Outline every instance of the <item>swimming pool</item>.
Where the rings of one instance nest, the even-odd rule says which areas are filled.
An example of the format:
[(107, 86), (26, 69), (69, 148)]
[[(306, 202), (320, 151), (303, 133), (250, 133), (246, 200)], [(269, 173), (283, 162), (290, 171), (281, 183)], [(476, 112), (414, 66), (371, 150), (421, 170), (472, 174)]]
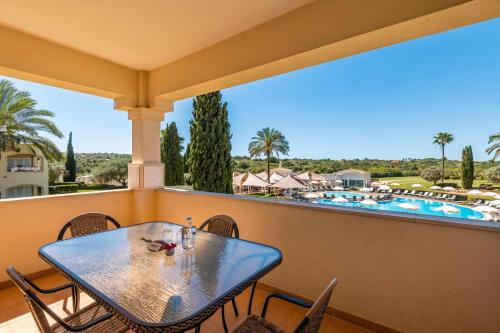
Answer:
[(330, 197), (333, 195), (336, 197), (341, 197), (345, 196), (347, 198), (352, 198), (353, 196), (360, 197), (364, 197), (368, 195), (366, 194), (358, 193), (354, 192), (342, 191), (326, 191), (324, 193), (326, 197)]
[[(312, 202), (324, 205), (331, 205), (349, 207), (354, 207), (372, 209), (385, 211), (410, 213), (439, 216), (472, 219), (483, 219), (484, 217), (483, 213), (474, 210), (470, 208), (454, 204), (422, 199), (404, 198), (394, 198), (389, 201), (383, 201), (379, 202), (375, 205), (365, 205), (360, 202), (333, 202), (332, 200), (324, 198), (315, 200)], [(457, 212), (445, 212), (436, 209), (444, 205), (451, 206), (457, 209)], [(411, 210), (400, 207), (400, 205), (405, 203), (414, 205), (417, 209)], [(337, 196), (342, 196), (344, 192), (329, 192)], [(351, 194), (350, 196), (359, 194), (351, 192), (345, 192)]]

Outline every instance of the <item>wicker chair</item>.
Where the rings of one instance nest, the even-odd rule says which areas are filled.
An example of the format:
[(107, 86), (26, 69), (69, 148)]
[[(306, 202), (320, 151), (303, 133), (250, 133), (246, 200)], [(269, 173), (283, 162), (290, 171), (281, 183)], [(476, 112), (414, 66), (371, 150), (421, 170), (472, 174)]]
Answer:
[[(226, 215), (218, 215), (210, 218), (203, 223), (199, 228), (201, 230), (207, 229), (207, 232), (215, 234), (226, 237), (230, 237), (239, 238), (239, 230), (237, 225), (235, 221), (230, 217)], [(225, 332), (228, 332), (227, 324), (225, 318), (224, 305), (221, 309), (222, 315), (222, 321)], [(234, 312), (237, 317), (239, 315), (237, 306), (234, 298), (231, 300)], [(200, 331), (200, 327), (196, 327), (196, 332)]]
[(270, 332), (277, 332), (281, 333), (285, 331), (274, 324), (266, 320), (265, 317), (269, 303), (272, 298), (277, 298), (309, 309), (305, 316), (298, 326), (294, 331), (296, 333), (315, 333), (319, 332), (320, 326), (328, 305), (333, 290), (337, 283), (337, 279), (335, 277), (328, 285), (317, 300), (312, 305), (310, 302), (284, 294), (274, 293), (268, 296), (265, 301), (261, 316), (251, 315), (237, 325), (231, 333), (246, 333), (257, 332), (261, 333)]
[[(101, 213), (85, 213), (71, 219), (63, 226), (58, 235), (57, 239), (58, 241), (63, 240), (68, 229), (70, 229), (71, 237), (78, 237), (108, 230), (108, 221), (117, 228), (121, 227), (119, 223), (112, 217)], [(79, 307), (79, 292), (75, 287), (71, 288), (73, 304), (73, 312), (77, 311)], [(66, 295), (63, 302), (63, 309), (66, 310), (68, 298)]]
[[(109, 313), (102, 307), (96, 303), (91, 304), (63, 319), (58, 316), (35, 294), (34, 290), (40, 293), (47, 294), (74, 287), (68, 284), (51, 289), (43, 289), (37, 286), (31, 281), (25, 277), (12, 267), (7, 267), (7, 273), (16, 286), (20, 289), (25, 299), (40, 332), (45, 333), (81, 332), (92, 333), (104, 333), (125, 332), (129, 329), (123, 323)], [(54, 325), (49, 325), (46, 313), (56, 321)]]

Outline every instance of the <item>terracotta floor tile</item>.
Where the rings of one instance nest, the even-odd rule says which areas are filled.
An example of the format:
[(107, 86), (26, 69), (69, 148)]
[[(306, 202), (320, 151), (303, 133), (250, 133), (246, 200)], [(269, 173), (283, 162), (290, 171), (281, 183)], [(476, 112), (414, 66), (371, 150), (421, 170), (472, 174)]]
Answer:
[[(30, 314), (23, 298), (17, 288), (13, 287), (0, 290), (0, 333), (34, 333), (39, 332)], [(306, 310), (279, 300), (272, 300), (266, 318), (288, 331), (292, 331), (302, 319)], [(322, 325), (321, 333), (369, 333), (370, 331), (337, 318), (326, 316)], [(240, 316), (235, 317), (232, 306), (229, 302), (225, 307), (226, 318), (229, 330), (246, 317), (250, 290), (247, 290), (236, 299)], [(222, 333), (223, 329), (220, 309), (202, 325), (202, 333)], [(67, 315), (62, 308), (62, 300), (65, 294), (63, 291), (54, 295), (45, 296), (44, 299), (56, 314), (63, 317)], [(57, 274), (52, 274), (34, 281), (43, 288), (50, 288), (67, 283), (63, 277)], [(268, 291), (257, 288), (254, 298), (253, 313), (259, 315)], [(93, 301), (90, 297), (81, 293), (81, 303), (82, 307)], [(67, 307), (71, 308), (71, 299)], [(53, 324), (53, 319), (48, 321)]]

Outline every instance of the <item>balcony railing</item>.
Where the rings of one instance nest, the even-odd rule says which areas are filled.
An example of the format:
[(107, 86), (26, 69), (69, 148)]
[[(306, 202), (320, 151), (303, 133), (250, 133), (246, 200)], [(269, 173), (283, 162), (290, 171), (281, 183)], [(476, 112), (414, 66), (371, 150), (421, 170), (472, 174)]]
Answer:
[(23, 166), (19, 167), (8, 167), (7, 170), (9, 172), (40, 172), (42, 171), (40, 167), (32, 166)]
[[(362, 211), (351, 209), (318, 207), (307, 203), (299, 203), (240, 196), (177, 190), (117, 190), (80, 194), (61, 195), (0, 201), (0, 267), (11, 265), (21, 268), (27, 274), (42, 271), (48, 267), (36, 256), (39, 246), (54, 241), (62, 225), (72, 217), (85, 212), (98, 211), (113, 216), (124, 226), (147, 221), (166, 221), (184, 223), (186, 216), (192, 216), (195, 225), (199, 225), (208, 217), (219, 214), (228, 214), (238, 222), (241, 238), (255, 241), (277, 247), (282, 251), (284, 259), (280, 267), (262, 279), (263, 284), (311, 299), (317, 297), (326, 281), (333, 276), (339, 277), (339, 286), (332, 300), (333, 313), (372, 328), (382, 325), (399, 331), (412, 332), (500, 332), (498, 285), (500, 274), (500, 225), (488, 222), (420, 216), (396, 213)], [(0, 284), (8, 279), (4, 271), (0, 271)]]

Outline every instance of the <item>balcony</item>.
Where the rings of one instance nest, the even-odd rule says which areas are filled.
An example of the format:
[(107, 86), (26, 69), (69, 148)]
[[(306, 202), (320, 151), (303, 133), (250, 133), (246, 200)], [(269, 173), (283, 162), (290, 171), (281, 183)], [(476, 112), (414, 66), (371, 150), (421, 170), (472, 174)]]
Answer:
[[(316, 0), (259, 2), (243, 1), (237, 5), (219, 0), (216, 6), (202, 2), (158, 2), (133, 6), (122, 1), (110, 0), (98, 5), (83, 1), (61, 2), (8, 2), (9, 9), (0, 11), (0, 38), (8, 48), (0, 54), (0, 74), (112, 99), (116, 110), (127, 112), (132, 124), (132, 161), (128, 170), (129, 189), (112, 191), (5, 200), (0, 201), (0, 268), (13, 265), (23, 273), (40, 277), (47, 284), (58, 279), (37, 256), (38, 247), (55, 240), (62, 225), (72, 217), (85, 212), (101, 212), (112, 216), (125, 226), (143, 222), (161, 220), (181, 223), (191, 215), (196, 226), (212, 215), (228, 214), (238, 222), (241, 238), (271, 245), (280, 249), (284, 257), (281, 265), (261, 280), (260, 299), (266, 291), (278, 289), (313, 300), (333, 275), (339, 278), (339, 284), (334, 293), (323, 332), (499, 332), (500, 230), (496, 225), (410, 215), (313, 206), (307, 203), (292, 203), (230, 195), (160, 189), (164, 183), (160, 152), (160, 126), (166, 112), (172, 111), (174, 101), (245, 83), (497, 17), (500, 13), (500, 2), (492, 0), (436, 0), (414, 1), (409, 5), (396, 0), (373, 2)], [(14, 319), (28, 310), (20, 303), (18, 293), (10, 289), (6, 272), (0, 270), (0, 320), (11, 320), (0, 327), (1, 332), (14, 330), (15, 321), (28, 320), (29, 316)], [(290, 329), (300, 313), (281, 307), (272, 319)], [(15, 170), (10, 177), (23, 176), (35, 170)], [(208, 325), (215, 331), (221, 331), (215, 319)], [(58, 303), (60, 296), (47, 301)], [(230, 327), (237, 321), (231, 317)]]
[[(232, 216), (239, 224), (241, 238), (272, 245), (282, 250), (284, 259), (282, 265), (261, 280), (260, 295), (272, 289), (282, 290), (313, 300), (331, 276), (337, 276), (340, 281), (332, 299), (329, 313), (335, 316), (326, 321), (322, 332), (353, 332), (394, 330), (408, 332), (445, 332), (468, 331), (494, 332), (500, 330), (500, 323), (496, 311), (500, 305), (498, 295), (500, 239), (500, 229), (492, 224), (479, 225), (454, 221), (437, 221), (397, 214), (384, 214), (335, 208), (322, 208), (303, 203), (289, 203), (263, 199), (198, 192), (161, 189), (144, 191), (126, 190), (8, 200), (1, 201), (2, 222), (0, 228), (1, 266), (14, 265), (25, 273), (46, 272), (48, 267), (37, 256), (37, 249), (44, 244), (54, 241), (61, 225), (71, 217), (84, 212), (99, 211), (113, 216), (123, 225), (130, 225), (138, 222), (160, 220), (182, 223), (189, 214), (197, 225), (207, 217), (223, 213)], [(11, 288), (0, 292), (2, 321), (12, 319), (26, 312), (27, 308), (12, 300), (19, 297)], [(280, 306), (273, 320), (286, 325), (289, 308)], [(217, 332), (221, 330), (219, 318), (215, 317), (208, 326)], [(7, 281), (6, 273), (1, 271), (0, 281)], [(300, 313), (292, 311), (292, 318), (298, 317)], [(230, 327), (239, 319), (231, 318)]]
[(9, 172), (40, 172), (43, 170), (39, 167), (33, 166), (22, 166), (18, 167), (8, 167), (7, 170)]

